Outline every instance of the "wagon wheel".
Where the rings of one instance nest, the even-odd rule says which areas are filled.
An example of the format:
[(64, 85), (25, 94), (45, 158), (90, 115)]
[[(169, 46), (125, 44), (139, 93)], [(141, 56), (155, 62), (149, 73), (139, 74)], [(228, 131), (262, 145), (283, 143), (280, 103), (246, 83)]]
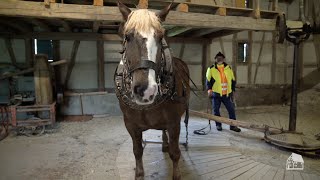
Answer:
[(39, 125), (41, 126), (33, 126), (19, 127), (18, 130), (18, 134), (20, 135), (24, 135), (29, 137), (32, 136), (38, 136), (42, 135), (45, 131), (45, 126), (43, 125)]
[(286, 37), (286, 28), (287, 30), (286, 21), (285, 14), (278, 14), (276, 18), (276, 41), (279, 43), (283, 43)]
[[(42, 135), (45, 131), (45, 125), (41, 125), (37, 126), (26, 126), (20, 127), (18, 128), (18, 132), (16, 132), (20, 135), (33, 136), (38, 136)], [(36, 120), (40, 120), (40, 118), (34, 117), (33, 117), (29, 119), (29, 121)]]
[(8, 128), (3, 124), (4, 125), (0, 125), (0, 141), (7, 137), (8, 135)]

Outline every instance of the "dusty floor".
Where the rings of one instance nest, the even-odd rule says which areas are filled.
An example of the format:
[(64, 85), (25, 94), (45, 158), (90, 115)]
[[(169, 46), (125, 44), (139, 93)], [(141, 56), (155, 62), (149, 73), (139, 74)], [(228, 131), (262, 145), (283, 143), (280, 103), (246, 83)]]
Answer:
[[(57, 128), (55, 132), (36, 137), (15, 136), (13, 133), (4, 140), (0, 142), (0, 179), (69, 179), (120, 179), (120, 172), (118, 168), (117, 159), (119, 159), (119, 149), (124, 147), (125, 143), (130, 141), (129, 136), (125, 128), (121, 117), (104, 117), (85, 122), (66, 122), (58, 123)], [(280, 149), (266, 143), (262, 139), (264, 134), (249, 130), (244, 130), (240, 133), (230, 132), (227, 126), (224, 126), (224, 131), (218, 133), (215, 129), (211, 132), (212, 140), (215, 141), (215, 135), (228, 139), (232, 149), (253, 160), (259, 162), (275, 167), (284, 168), (285, 163), (291, 152)], [(304, 93), (305, 97), (303, 101), (299, 101), (299, 109), (297, 125), (297, 130), (309, 135), (314, 135), (320, 133), (320, 92), (316, 89)], [(271, 106), (267, 107), (255, 107), (237, 110), (237, 115), (239, 120), (268, 124), (274, 126), (287, 128), (289, 108), (288, 106)], [(305, 163), (305, 168), (304, 172), (314, 174), (320, 176), (320, 160), (316, 160), (304, 157)], [(201, 126), (205, 126), (207, 122), (193, 117), (191, 120), (191, 130)], [(194, 136), (200, 141), (203, 136), (198, 137)], [(206, 142), (212, 141), (206, 137)]]

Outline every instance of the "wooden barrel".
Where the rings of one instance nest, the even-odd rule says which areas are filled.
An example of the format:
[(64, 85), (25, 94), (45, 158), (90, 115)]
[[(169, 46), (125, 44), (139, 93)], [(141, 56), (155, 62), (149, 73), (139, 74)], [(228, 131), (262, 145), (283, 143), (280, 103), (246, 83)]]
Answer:
[(53, 103), (53, 96), (51, 78), (48, 60), (48, 56), (44, 54), (37, 54), (36, 56), (35, 54), (34, 69), (34, 76), (35, 88), (36, 104), (41, 105), (48, 105)]

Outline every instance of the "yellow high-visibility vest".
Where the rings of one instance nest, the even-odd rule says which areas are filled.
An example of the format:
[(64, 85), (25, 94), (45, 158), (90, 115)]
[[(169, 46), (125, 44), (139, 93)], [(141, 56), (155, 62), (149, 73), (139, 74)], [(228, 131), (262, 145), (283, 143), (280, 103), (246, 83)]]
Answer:
[(230, 66), (225, 63), (224, 64), (224, 72), (227, 82), (227, 84), (226, 84), (222, 84), (221, 76), (216, 64), (213, 65), (207, 69), (206, 76), (207, 81), (209, 81), (209, 83), (212, 79), (214, 82), (211, 88), (213, 92), (218, 93), (222, 96), (225, 93), (222, 93), (223, 88), (225, 88), (225, 85), (227, 86), (227, 91), (226, 95), (228, 96), (232, 91), (232, 81), (236, 81), (235, 80), (234, 74)]

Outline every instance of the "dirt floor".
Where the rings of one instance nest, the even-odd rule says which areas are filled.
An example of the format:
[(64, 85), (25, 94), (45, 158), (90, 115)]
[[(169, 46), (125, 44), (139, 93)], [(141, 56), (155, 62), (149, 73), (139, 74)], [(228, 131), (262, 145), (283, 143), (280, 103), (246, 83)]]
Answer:
[[(17, 136), (12, 132), (9, 137), (0, 142), (0, 179), (22, 179), (26, 180), (31, 179), (98, 179), (120, 179), (120, 174), (116, 162), (120, 147), (130, 138), (125, 128), (121, 117), (112, 116), (108, 117), (94, 118), (90, 121), (82, 122), (64, 122), (58, 123), (56, 129), (52, 132), (41, 136), (35, 137)], [(213, 135), (219, 133), (228, 139), (232, 148), (249, 158), (255, 161), (264, 163), (274, 167), (284, 168), (287, 158), (290, 156), (291, 152), (276, 147), (266, 143), (262, 139), (264, 134), (257, 132), (243, 129), (242, 133), (236, 133), (228, 131), (228, 126), (224, 125), (224, 131), (218, 133), (213, 126)], [(316, 89), (312, 89), (300, 95), (299, 98), (304, 96), (303, 101), (299, 99), (297, 130), (309, 135), (314, 135), (320, 133), (320, 91)], [(268, 124), (274, 126), (287, 128), (288, 120), (289, 106), (274, 106), (243, 108), (238, 108), (237, 113), (238, 119), (245, 121)], [(315, 174), (320, 176), (320, 160), (304, 157), (305, 164), (305, 168), (304, 172)], [(205, 126), (207, 121), (191, 117), (191, 121), (196, 122), (201, 126)], [(226, 115), (225, 110), (222, 114)]]

